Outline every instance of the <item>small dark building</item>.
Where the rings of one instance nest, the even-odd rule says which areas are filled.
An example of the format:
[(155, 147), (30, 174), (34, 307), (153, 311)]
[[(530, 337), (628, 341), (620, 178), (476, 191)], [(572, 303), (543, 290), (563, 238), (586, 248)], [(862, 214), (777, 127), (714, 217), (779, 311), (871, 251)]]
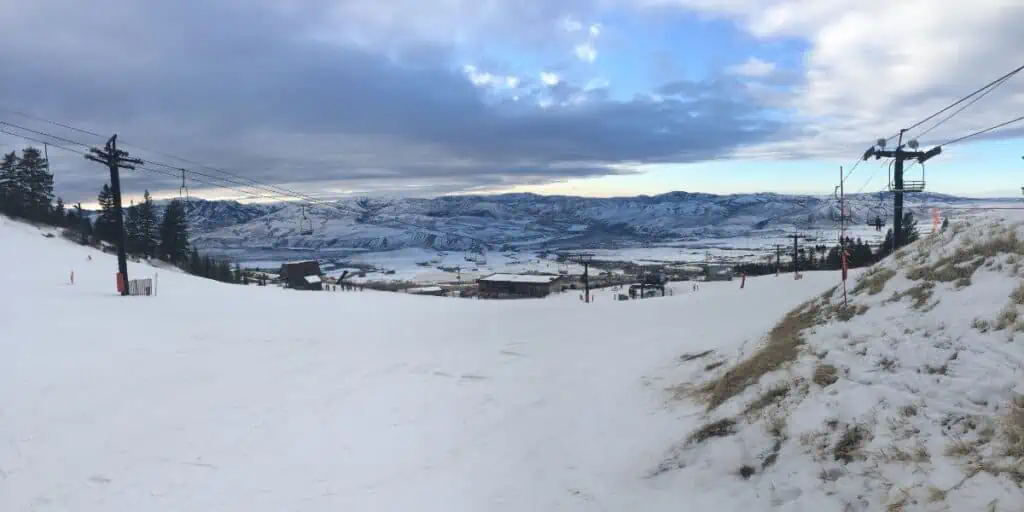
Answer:
[(563, 277), (558, 275), (530, 275), (508, 274), (493, 274), (488, 276), (478, 279), (479, 296), (483, 298), (544, 297), (553, 292), (560, 291)]
[(291, 262), (282, 264), (279, 274), (281, 281), (286, 287), (299, 290), (323, 290), (323, 284), (320, 277), (321, 273), (320, 267), (318, 262), (314, 260)]

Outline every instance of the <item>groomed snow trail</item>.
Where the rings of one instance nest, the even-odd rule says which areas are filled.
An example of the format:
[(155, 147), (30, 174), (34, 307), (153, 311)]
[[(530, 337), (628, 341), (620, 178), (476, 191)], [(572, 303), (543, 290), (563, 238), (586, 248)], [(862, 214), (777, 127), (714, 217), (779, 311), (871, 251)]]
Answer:
[[(742, 346), (752, 347), (784, 313), (834, 284), (836, 274), (808, 274), (803, 280), (769, 277), (748, 280), (744, 291), (734, 282), (704, 284), (700, 292), (642, 301), (477, 301), (378, 293), (318, 293), (226, 285), (140, 264), (130, 264), (131, 277), (159, 276), (159, 296), (123, 298), (114, 294), (115, 257), (43, 235), (40, 230), (0, 217), (0, 369), (0, 511), (185, 510), (306, 511), (697, 510), (748, 484), (646, 477), (672, 446), (703, 421), (699, 405), (670, 400), (669, 387), (704, 374), (706, 363), (735, 358)], [(714, 350), (707, 358), (681, 363), (681, 354)]]

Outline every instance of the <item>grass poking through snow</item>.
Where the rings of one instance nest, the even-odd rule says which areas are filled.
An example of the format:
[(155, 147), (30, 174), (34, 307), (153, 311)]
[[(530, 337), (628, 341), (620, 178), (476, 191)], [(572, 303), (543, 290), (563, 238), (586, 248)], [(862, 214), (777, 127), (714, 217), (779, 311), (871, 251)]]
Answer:
[(879, 267), (870, 271), (860, 278), (852, 293), (858, 295), (865, 291), (870, 295), (876, 295), (882, 291), (889, 280), (897, 274), (896, 271), (887, 268)]
[(799, 354), (799, 349), (803, 342), (803, 332), (817, 324), (822, 308), (820, 300), (812, 300), (802, 305), (785, 316), (782, 321), (773, 328), (768, 335), (767, 343), (748, 358), (740, 362), (720, 377), (706, 384), (702, 389), (707, 398), (708, 410), (714, 409), (733, 397), (738, 395), (765, 375), (779, 369), (784, 365), (795, 360)]

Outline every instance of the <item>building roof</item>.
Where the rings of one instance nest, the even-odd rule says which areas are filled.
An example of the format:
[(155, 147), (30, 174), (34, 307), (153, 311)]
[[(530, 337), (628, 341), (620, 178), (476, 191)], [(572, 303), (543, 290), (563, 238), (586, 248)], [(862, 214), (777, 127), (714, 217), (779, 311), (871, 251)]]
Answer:
[(406, 290), (408, 293), (417, 294), (436, 293), (444, 291), (442, 287), (438, 286), (427, 286), (425, 287), (410, 288)]
[(548, 284), (562, 277), (557, 275), (536, 275), (514, 274), (507, 274), (497, 273), (479, 279), (479, 281), (496, 282), (526, 283), (535, 284)]
[(312, 284), (320, 283), (321, 281), (320, 277), (315, 275), (307, 275), (309, 276), (304, 276), (305, 283)]

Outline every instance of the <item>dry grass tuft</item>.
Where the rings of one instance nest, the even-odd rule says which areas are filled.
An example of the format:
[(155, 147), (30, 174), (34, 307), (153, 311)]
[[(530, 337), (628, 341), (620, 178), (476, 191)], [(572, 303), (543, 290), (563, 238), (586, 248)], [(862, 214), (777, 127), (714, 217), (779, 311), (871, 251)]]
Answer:
[(838, 381), (838, 370), (834, 365), (828, 364), (819, 364), (816, 368), (812, 377), (812, 381), (819, 386), (826, 387)]
[(924, 308), (933, 296), (935, 286), (934, 282), (924, 281), (902, 292), (894, 292), (888, 301), (891, 302), (897, 302), (909, 296), (912, 300), (912, 307), (919, 310)]
[(1004, 229), (997, 231), (993, 231), (985, 241), (967, 241), (955, 250), (953, 255), (942, 258), (933, 264), (912, 268), (907, 274), (908, 278), (916, 281), (920, 280), (944, 282), (957, 282), (957, 287), (969, 286), (973, 275), (979, 268), (1000, 254), (1024, 255), (1024, 242), (1018, 238), (1015, 229)]
[(765, 375), (779, 369), (784, 365), (795, 360), (799, 354), (799, 349), (803, 342), (803, 332), (817, 324), (822, 310), (822, 304), (815, 300), (806, 303), (786, 315), (768, 334), (767, 343), (749, 357), (727, 371), (720, 377), (710, 382), (701, 389), (705, 395), (709, 410), (716, 408), (758, 381)]
[(946, 447), (945, 454), (950, 457), (964, 458), (975, 454), (977, 447), (977, 443), (970, 441), (961, 439), (957, 439), (953, 441)]
[(707, 424), (691, 434), (687, 439), (687, 443), (700, 443), (712, 438), (719, 437), (725, 437), (734, 433), (735, 429), (736, 421), (730, 418), (726, 418), (712, 423)]
[(1024, 281), (1022, 281), (1018, 287), (1014, 291), (1011, 295), (1011, 297), (1016, 305), (1024, 305)]
[(769, 389), (758, 398), (749, 404), (743, 411), (744, 415), (756, 413), (781, 400), (787, 396), (791, 389), (790, 384), (781, 384)]
[(887, 282), (896, 275), (896, 272), (888, 268), (876, 267), (876, 269), (869, 272), (862, 276), (852, 291), (855, 296), (865, 291), (870, 295), (875, 295), (882, 292)]
[(1024, 458), (1024, 395), (1019, 395), (1014, 398), (1010, 405), (1009, 412), (1003, 420), (1002, 428), (1004, 432), (1006, 444), (1005, 451), (1005, 455), (1009, 457)]
[(994, 329), (998, 331), (1004, 330), (1015, 325), (1018, 319), (1019, 313), (1016, 304), (1010, 303), (1005, 306), (1000, 312), (999, 316), (997, 318)]
[(863, 444), (868, 440), (870, 433), (866, 428), (859, 425), (855, 425), (847, 428), (842, 437), (833, 449), (833, 455), (835, 460), (849, 463), (856, 459), (863, 458), (861, 451)]
[(713, 350), (707, 350), (702, 352), (696, 353), (691, 353), (680, 356), (681, 361), (685, 362), (690, 361), (708, 356), (714, 352)]
[(914, 463), (925, 463), (930, 461), (931, 457), (926, 448), (923, 444), (919, 444), (910, 450), (906, 450), (895, 444), (892, 444), (886, 448), (879, 450), (878, 454), (878, 458), (887, 462)]
[(972, 327), (982, 333), (987, 333), (991, 327), (990, 323), (986, 320), (980, 318), (976, 318), (972, 323)]
[(865, 305), (852, 305), (844, 307), (840, 305), (831, 307), (830, 313), (834, 314), (840, 321), (846, 322), (852, 319), (853, 317), (865, 314), (869, 310), (869, 306)]
[(704, 368), (705, 371), (711, 371), (715, 369), (724, 365), (726, 361), (719, 361), (707, 364)]

